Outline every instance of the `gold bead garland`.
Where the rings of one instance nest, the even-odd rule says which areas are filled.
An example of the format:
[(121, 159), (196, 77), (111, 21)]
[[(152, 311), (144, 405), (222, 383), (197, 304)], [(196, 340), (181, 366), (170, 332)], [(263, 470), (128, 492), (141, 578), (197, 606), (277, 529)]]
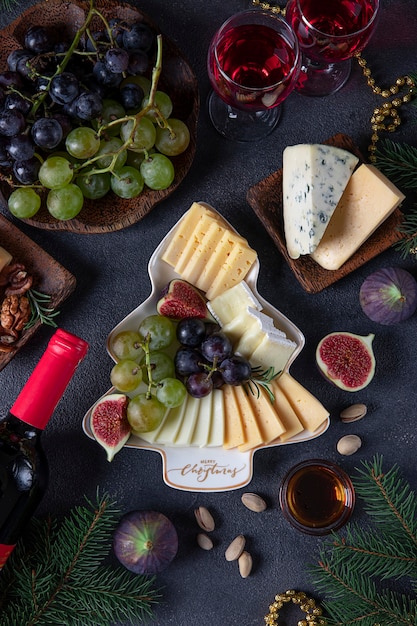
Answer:
[(323, 612), (320, 606), (316, 604), (315, 599), (307, 597), (306, 593), (302, 592), (297, 592), (293, 590), (289, 590), (284, 593), (276, 595), (274, 601), (269, 607), (269, 612), (264, 619), (266, 626), (279, 626), (278, 617), (279, 619), (279, 612), (285, 604), (291, 601), (295, 604), (299, 606), (302, 611), (306, 613), (306, 618), (298, 621), (297, 626), (325, 626), (326, 622), (325, 618), (322, 617)]
[[(399, 113), (399, 108), (403, 105), (409, 103), (416, 92), (416, 86), (414, 81), (411, 77), (407, 75), (397, 78), (394, 84), (387, 89), (383, 89), (376, 84), (366, 60), (362, 57), (359, 52), (355, 56), (366, 80), (368, 85), (372, 90), (375, 95), (379, 95), (385, 99), (392, 98), (392, 100), (384, 102), (381, 106), (376, 107), (370, 120), (372, 129), (371, 142), (369, 146), (369, 161), (374, 162), (377, 160), (375, 154), (380, 131), (394, 132), (402, 122)], [(399, 93), (405, 89), (405, 94), (401, 95)]]

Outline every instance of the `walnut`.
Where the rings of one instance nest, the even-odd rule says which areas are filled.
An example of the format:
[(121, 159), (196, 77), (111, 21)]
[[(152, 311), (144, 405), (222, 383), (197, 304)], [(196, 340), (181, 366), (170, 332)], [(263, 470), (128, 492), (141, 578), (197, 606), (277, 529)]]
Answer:
[[(23, 295), (10, 295), (5, 297), (1, 305), (0, 318), (0, 351), (9, 351), (11, 344), (15, 343), (19, 338), (21, 332), (26, 324), (29, 320), (31, 315), (31, 311), (29, 299)], [(4, 350), (5, 346), (8, 349)]]
[(0, 286), (5, 286), (5, 295), (19, 295), (23, 294), (31, 288), (33, 282), (33, 278), (27, 271), (24, 265), (20, 263), (14, 263), (5, 267), (0, 273)]

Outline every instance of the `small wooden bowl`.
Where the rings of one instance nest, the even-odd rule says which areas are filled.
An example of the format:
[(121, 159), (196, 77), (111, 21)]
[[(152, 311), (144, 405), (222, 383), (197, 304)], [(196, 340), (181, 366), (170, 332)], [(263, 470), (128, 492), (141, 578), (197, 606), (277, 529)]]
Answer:
[[(70, 231), (82, 234), (102, 233), (120, 230), (137, 222), (149, 213), (155, 205), (170, 195), (184, 179), (194, 159), (196, 146), (196, 131), (199, 108), (199, 97), (196, 77), (188, 63), (174, 43), (163, 35), (163, 50), (162, 71), (158, 87), (170, 95), (174, 106), (172, 116), (183, 120), (189, 128), (191, 137), (190, 145), (184, 153), (172, 159), (175, 169), (175, 178), (173, 184), (165, 190), (157, 191), (146, 188), (138, 197), (131, 199), (120, 199), (110, 192), (103, 198), (95, 201), (86, 199), (79, 215), (72, 220), (60, 221), (52, 217), (43, 205), (35, 217), (24, 221), (40, 229)], [(19, 17), (0, 32), (0, 70), (6, 68), (7, 57), (12, 50), (23, 47), (24, 32), (32, 25), (53, 26), (60, 33), (73, 36), (83, 24), (89, 5), (80, 1), (49, 0), (25, 10)], [(159, 34), (159, 29), (151, 19), (129, 4), (117, 3), (107, 0), (101, 0), (95, 4), (106, 19), (117, 17), (129, 21), (140, 20), (150, 25)], [(11, 192), (9, 186), (3, 182), (0, 189), (7, 198)]]

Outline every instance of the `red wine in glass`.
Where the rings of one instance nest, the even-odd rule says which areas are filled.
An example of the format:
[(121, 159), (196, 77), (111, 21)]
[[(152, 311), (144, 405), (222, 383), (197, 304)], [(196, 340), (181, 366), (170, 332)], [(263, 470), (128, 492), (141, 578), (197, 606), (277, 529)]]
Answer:
[(283, 19), (270, 13), (259, 10), (249, 10), (238, 14), (227, 20), (215, 35), (210, 46), (208, 56), (208, 72), (214, 91), (209, 100), (209, 112), (214, 125), (221, 134), (236, 140), (247, 141), (259, 139), (270, 133), (275, 127), (279, 117), (279, 105), (295, 87), (300, 65), (300, 53), (296, 37)]
[(286, 18), (296, 33), (303, 55), (303, 64), (296, 90), (307, 95), (328, 95), (335, 92), (345, 84), (350, 74), (352, 57), (366, 46), (375, 28), (379, 9), (379, 0), (310, 0), (290, 0), (286, 9)]

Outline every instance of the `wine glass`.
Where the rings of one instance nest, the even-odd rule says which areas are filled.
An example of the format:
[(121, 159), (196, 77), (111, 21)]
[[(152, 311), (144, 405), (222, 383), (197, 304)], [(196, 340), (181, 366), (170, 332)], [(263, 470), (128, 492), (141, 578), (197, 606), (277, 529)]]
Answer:
[(379, 0), (289, 0), (286, 9), (286, 18), (297, 35), (302, 52), (303, 62), (296, 90), (306, 96), (325, 96), (336, 92), (347, 82), (351, 71), (351, 59), (356, 53), (361, 52), (368, 42), (375, 28), (379, 9)]
[(215, 34), (209, 47), (207, 64), (209, 77), (214, 90), (209, 97), (209, 114), (215, 128), (225, 137), (242, 142), (259, 140), (268, 135), (276, 126), (280, 116), (280, 104), (294, 89), (301, 66), (301, 55), (297, 39), (289, 24), (282, 17), (267, 11), (253, 9), (240, 12), (227, 20)]

